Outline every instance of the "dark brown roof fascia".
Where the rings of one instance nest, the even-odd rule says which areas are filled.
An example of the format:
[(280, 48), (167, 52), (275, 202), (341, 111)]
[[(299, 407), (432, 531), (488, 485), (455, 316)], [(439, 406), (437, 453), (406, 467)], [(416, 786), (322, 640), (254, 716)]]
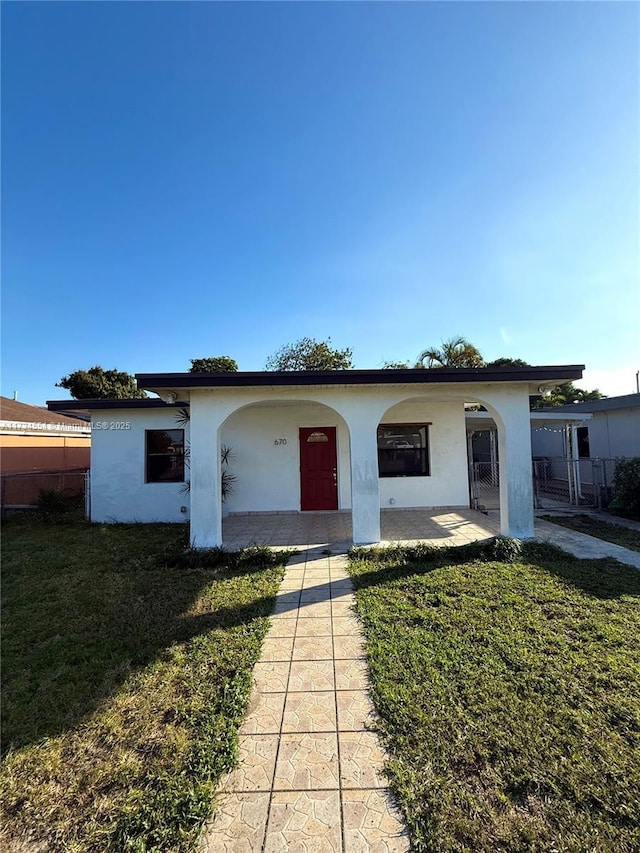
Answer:
[(134, 374), (139, 388), (235, 387), (319, 385), (412, 384), (475, 382), (543, 382), (558, 380), (576, 380), (581, 378), (584, 365), (562, 365), (558, 366), (487, 368), (392, 369), (321, 371), (289, 371), (285, 372), (269, 371), (251, 372)]
[(84, 399), (80, 400), (65, 400), (47, 401), (47, 406), (50, 411), (71, 411), (75, 409), (95, 410), (114, 409), (173, 409), (188, 406), (188, 402), (178, 402), (171, 404), (166, 403), (159, 399)]

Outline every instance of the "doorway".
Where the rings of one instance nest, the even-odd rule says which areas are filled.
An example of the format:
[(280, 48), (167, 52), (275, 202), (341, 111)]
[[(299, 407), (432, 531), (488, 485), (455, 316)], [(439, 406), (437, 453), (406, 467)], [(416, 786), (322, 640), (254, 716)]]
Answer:
[(336, 427), (317, 427), (315, 428), (299, 428), (300, 449), (301, 511), (334, 510), (338, 509), (337, 477)]

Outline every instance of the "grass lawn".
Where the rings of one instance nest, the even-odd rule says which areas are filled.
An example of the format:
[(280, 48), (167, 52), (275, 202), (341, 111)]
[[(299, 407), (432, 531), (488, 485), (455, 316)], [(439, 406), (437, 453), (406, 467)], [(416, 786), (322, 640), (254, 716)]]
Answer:
[(216, 780), (235, 764), (237, 744), (236, 733), (249, 697), (253, 664), (257, 660), (283, 570), (281, 559), (259, 550), (219, 561), (183, 553), (185, 529), (171, 525), (92, 525), (82, 522), (55, 524), (17, 517), (4, 524), (3, 567), (3, 643), (2, 818), (0, 840), (5, 851), (101, 851), (184, 851), (192, 849), (201, 824), (210, 812)]
[(628, 528), (614, 522), (610, 522), (584, 514), (578, 514), (569, 516), (556, 516), (544, 515), (539, 517), (551, 522), (636, 551), (640, 551), (640, 531)]
[(392, 754), (388, 778), (406, 817), (415, 851), (484, 853), (538, 851), (560, 853), (638, 853), (640, 846), (640, 573), (613, 560), (579, 561), (551, 546), (525, 543), (517, 562), (463, 560), (447, 548), (440, 555), (403, 548), (353, 552), (350, 568), (356, 589), (357, 606), (365, 627), (374, 701), (381, 715), (380, 732)]

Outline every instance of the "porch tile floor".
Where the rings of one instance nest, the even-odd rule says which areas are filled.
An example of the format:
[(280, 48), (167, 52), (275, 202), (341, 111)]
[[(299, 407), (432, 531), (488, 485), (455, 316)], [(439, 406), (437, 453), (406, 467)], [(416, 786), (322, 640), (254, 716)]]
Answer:
[(368, 674), (360, 623), (356, 616), (353, 589), (346, 570), (346, 553), (337, 553), (334, 541), (329, 555), (317, 547), (290, 558), (272, 619), (272, 628), (263, 645), (262, 656), (254, 671), (255, 684), (248, 712), (239, 734), (239, 767), (220, 782), (213, 819), (203, 828), (198, 853), (299, 851), (305, 853), (352, 853), (368, 851), (403, 853), (409, 850), (408, 835), (386, 785), (383, 769), (386, 756), (375, 732), (370, 729), (377, 717), (368, 692)]
[[(289, 512), (233, 514), (223, 520), (223, 540), (226, 548), (235, 549), (257, 544), (265, 544), (277, 550), (292, 549), (320, 550), (329, 549), (334, 553), (346, 552), (352, 543), (351, 513), (346, 511), (311, 513)], [(447, 510), (419, 509), (381, 509), (381, 541), (406, 543), (427, 541), (437, 544), (455, 545), (494, 535), (499, 531), (497, 520), (475, 511), (466, 509)], [(286, 579), (287, 584), (299, 579), (298, 574)], [(296, 589), (292, 585), (286, 589)]]

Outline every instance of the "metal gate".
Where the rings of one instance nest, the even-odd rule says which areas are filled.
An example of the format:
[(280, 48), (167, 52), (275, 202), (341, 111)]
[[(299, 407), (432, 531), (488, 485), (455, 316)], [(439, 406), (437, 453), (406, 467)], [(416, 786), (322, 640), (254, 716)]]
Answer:
[(499, 481), (499, 462), (472, 462), (469, 467), (470, 505), (473, 510), (482, 511), (500, 508)]
[(563, 457), (546, 457), (533, 459), (534, 508), (539, 509), (547, 509), (571, 507), (606, 508), (613, 498), (613, 484), (617, 460), (593, 458), (574, 459)]
[[(534, 509), (546, 509), (579, 507), (605, 509), (613, 498), (613, 487), (616, 464), (618, 460), (593, 458), (571, 459), (564, 457), (539, 457), (532, 460), (532, 472), (534, 503)], [(472, 509), (483, 511), (500, 508), (499, 485), (499, 462), (472, 462), (469, 466), (470, 505)]]

